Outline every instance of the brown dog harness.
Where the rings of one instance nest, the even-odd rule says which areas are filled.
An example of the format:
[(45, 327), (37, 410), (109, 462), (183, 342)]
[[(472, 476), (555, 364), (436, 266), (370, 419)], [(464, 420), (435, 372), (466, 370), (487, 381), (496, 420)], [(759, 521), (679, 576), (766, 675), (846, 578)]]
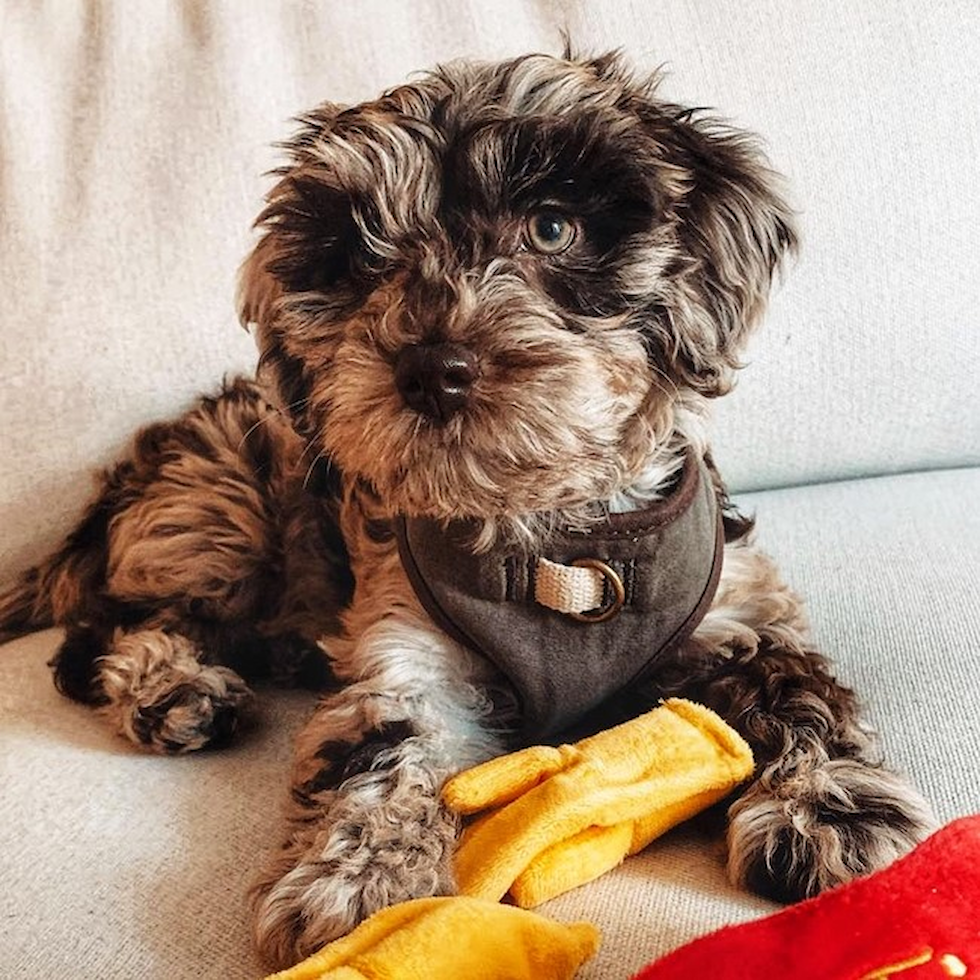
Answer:
[(720, 507), (705, 463), (689, 454), (677, 485), (669, 495), (641, 511), (613, 514), (584, 530), (562, 530), (549, 535), (535, 555), (501, 545), (478, 555), (471, 551), (477, 525), (466, 520), (444, 524), (435, 520), (398, 518), (395, 528), (401, 559), (419, 600), (438, 625), (458, 641), (489, 659), (513, 685), (521, 701), (524, 739), (538, 739), (563, 730), (653, 667), (658, 659), (687, 639), (707, 612), (720, 578), (724, 541)]

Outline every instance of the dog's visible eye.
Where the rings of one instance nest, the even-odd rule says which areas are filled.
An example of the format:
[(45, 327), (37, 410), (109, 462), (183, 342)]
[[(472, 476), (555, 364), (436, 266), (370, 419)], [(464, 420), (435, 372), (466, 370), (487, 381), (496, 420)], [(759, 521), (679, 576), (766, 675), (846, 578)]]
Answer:
[(532, 249), (543, 254), (557, 254), (567, 250), (577, 237), (578, 229), (576, 222), (557, 211), (546, 209), (531, 214), (527, 219), (525, 229), (527, 242)]

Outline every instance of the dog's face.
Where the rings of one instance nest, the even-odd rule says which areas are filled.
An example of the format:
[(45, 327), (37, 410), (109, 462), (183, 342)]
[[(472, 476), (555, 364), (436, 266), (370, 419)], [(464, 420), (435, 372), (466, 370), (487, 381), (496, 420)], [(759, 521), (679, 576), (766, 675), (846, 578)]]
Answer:
[(772, 187), (772, 175), (748, 139), (656, 99), (653, 83), (637, 84), (614, 56), (585, 62), (535, 55), (500, 64), (453, 64), (370, 103), (346, 109), (326, 104), (305, 117), (259, 222), (263, 235), (243, 269), (242, 316), (256, 325), (264, 370), (271, 373), (300, 433), (347, 476), (369, 483), (391, 512), (440, 517), (505, 517), (574, 506), (610, 496), (629, 484), (671, 431), (677, 402), (723, 393), (748, 330), (761, 313), (775, 268), (794, 240), (789, 212)]

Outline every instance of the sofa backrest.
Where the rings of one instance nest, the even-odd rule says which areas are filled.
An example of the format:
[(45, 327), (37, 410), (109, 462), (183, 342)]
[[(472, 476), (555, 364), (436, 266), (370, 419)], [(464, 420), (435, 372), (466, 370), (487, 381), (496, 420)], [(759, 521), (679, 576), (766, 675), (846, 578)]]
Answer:
[(321, 100), (358, 101), (436, 62), (460, 56), (501, 57), (532, 49), (558, 51), (564, 29), (583, 50), (623, 47), (640, 68), (667, 67), (666, 96), (707, 107), (764, 136), (773, 164), (786, 174), (803, 229), (803, 253), (777, 293), (736, 392), (718, 404), (716, 452), (735, 490), (914, 469), (980, 463), (980, 71), (980, 10), (973, 0), (873, 4), (803, 0), (604, 2), (425, 0), (420, 2), (160, 4), (152, 0), (84, 4), (6, 4), (0, 31), (0, 357), (4, 383), (0, 387), (0, 580), (32, 561), (62, 535), (88, 495), (90, 468), (109, 462), (138, 424), (173, 413), (227, 374), (253, 365), (252, 342), (236, 324), (233, 301), (236, 272), (277, 156), (270, 144), (290, 131), (289, 117)]

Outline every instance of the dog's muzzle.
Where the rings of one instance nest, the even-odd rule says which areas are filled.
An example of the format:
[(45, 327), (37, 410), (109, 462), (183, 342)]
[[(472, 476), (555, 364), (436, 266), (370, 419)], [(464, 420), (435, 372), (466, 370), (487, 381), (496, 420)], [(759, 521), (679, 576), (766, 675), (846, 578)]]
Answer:
[(469, 397), (471, 386), (480, 373), (475, 353), (462, 345), (451, 343), (430, 344), (411, 344), (400, 350), (395, 363), (395, 379), (398, 390), (407, 405), (435, 422), (444, 423), (463, 409)]

